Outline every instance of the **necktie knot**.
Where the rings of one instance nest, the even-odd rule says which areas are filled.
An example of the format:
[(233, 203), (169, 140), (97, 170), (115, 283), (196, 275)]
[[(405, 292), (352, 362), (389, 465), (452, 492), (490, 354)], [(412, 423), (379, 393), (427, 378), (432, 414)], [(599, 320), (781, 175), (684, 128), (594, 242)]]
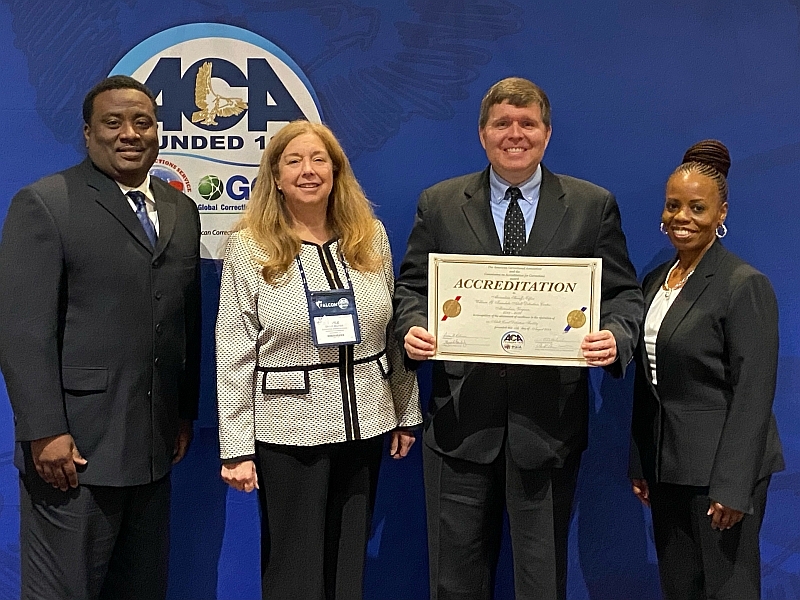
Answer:
[(514, 186), (510, 186), (506, 192), (506, 196), (509, 200), (514, 201), (518, 201), (524, 198), (523, 197), (519, 188)]
[(157, 234), (154, 225), (147, 212), (146, 203), (146, 197), (143, 192), (136, 190), (127, 191), (127, 196), (132, 200), (135, 206), (135, 213), (144, 230), (145, 233), (152, 247), (155, 248), (157, 239)]
[(130, 190), (127, 194), (133, 201), (137, 210), (143, 207), (146, 211), (146, 197), (144, 193), (140, 191), (136, 190)]
[(505, 197), (509, 199), (509, 203), (504, 220), (504, 228), (503, 251), (504, 255), (519, 255), (526, 242), (526, 228), (524, 216), (518, 202), (523, 197), (519, 188), (511, 186), (507, 189)]

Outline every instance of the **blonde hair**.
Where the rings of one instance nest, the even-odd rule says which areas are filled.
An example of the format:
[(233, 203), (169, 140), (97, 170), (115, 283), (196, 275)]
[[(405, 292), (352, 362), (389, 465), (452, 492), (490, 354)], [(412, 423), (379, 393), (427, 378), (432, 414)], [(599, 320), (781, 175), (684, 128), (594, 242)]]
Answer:
[(327, 219), (329, 228), (339, 239), (340, 252), (351, 267), (361, 271), (376, 271), (380, 266), (380, 257), (373, 245), (376, 229), (375, 217), (372, 206), (355, 177), (349, 162), (339, 142), (327, 126), (302, 120), (296, 120), (288, 124), (272, 137), (262, 155), (256, 182), (246, 209), (236, 229), (248, 229), (245, 233), (266, 251), (267, 259), (263, 261), (262, 276), (266, 282), (273, 283), (288, 270), (290, 264), (300, 252), (301, 241), (293, 229), (292, 218), (283, 195), (278, 189), (279, 161), (287, 145), (298, 136), (311, 133), (317, 136), (323, 144), (331, 159), (333, 167), (333, 185), (327, 205)]

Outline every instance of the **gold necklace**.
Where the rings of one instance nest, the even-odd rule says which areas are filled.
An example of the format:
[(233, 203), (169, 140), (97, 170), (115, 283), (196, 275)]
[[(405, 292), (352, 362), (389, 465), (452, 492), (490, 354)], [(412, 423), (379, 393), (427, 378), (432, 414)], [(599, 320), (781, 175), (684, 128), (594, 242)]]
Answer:
[(688, 272), (674, 287), (670, 288), (669, 283), (670, 276), (678, 265), (680, 261), (676, 261), (676, 262), (670, 269), (667, 275), (664, 283), (662, 289), (665, 293), (665, 299), (669, 300), (670, 297), (673, 290), (681, 289), (685, 284), (688, 279), (693, 273), (694, 269)]

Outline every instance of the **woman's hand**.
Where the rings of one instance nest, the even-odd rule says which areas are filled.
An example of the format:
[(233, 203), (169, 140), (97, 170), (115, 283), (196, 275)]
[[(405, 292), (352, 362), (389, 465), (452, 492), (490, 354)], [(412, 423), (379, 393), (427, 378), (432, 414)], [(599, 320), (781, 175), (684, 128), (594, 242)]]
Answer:
[(711, 500), (709, 509), (707, 515), (712, 517), (711, 522), (712, 529), (721, 530), (730, 529), (740, 521), (745, 516), (743, 512), (725, 506), (715, 501)]
[(406, 457), (415, 440), (415, 434), (411, 429), (405, 428), (397, 428), (391, 432), (392, 438), (391, 437), (390, 455), (395, 459), (400, 459)]
[(221, 470), (221, 478), (231, 487), (240, 491), (249, 492), (259, 488), (255, 465), (252, 460), (247, 460), (239, 462), (223, 464)]
[(631, 479), (633, 492), (645, 506), (650, 507), (649, 488), (647, 480), (638, 478)]

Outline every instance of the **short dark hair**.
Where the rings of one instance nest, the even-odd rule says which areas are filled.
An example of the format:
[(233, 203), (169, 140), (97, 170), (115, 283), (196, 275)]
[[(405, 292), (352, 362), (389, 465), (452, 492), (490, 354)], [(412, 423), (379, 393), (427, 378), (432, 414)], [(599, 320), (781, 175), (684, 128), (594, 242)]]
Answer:
[(126, 75), (114, 75), (104, 79), (95, 85), (85, 96), (82, 109), (83, 117), (85, 123), (90, 124), (93, 113), (95, 98), (100, 94), (106, 91), (120, 89), (132, 89), (144, 93), (151, 101), (154, 112), (157, 116), (157, 106), (155, 97), (151, 90), (142, 83), (135, 79)]
[(483, 129), (488, 122), (490, 107), (506, 102), (518, 108), (526, 107), (535, 104), (541, 108), (542, 121), (547, 128), (551, 128), (551, 108), (549, 100), (545, 92), (538, 86), (529, 80), (518, 77), (510, 77), (499, 81), (489, 88), (481, 103), (479, 121), (479, 128)]

